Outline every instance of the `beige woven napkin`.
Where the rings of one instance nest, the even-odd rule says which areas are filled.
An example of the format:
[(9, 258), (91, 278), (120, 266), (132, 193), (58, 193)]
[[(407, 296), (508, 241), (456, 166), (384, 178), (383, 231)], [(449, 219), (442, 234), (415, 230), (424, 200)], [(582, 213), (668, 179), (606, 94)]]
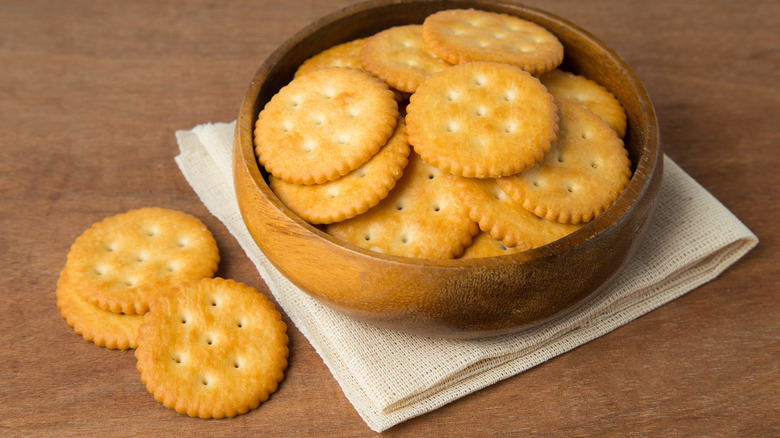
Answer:
[(428, 412), (468, 394), (519, 373), (609, 332), (713, 279), (758, 243), (757, 237), (718, 201), (667, 157), (658, 207), (649, 234), (636, 255), (599, 297), (569, 315), (517, 334), (481, 340), (452, 340), (425, 338), (377, 328), (351, 319), (322, 306), (287, 281), (267, 260), (252, 240), (242, 221), (234, 194), (231, 165), (233, 123), (202, 124), (189, 131), (175, 132), (181, 153), (175, 159), (185, 177), (205, 205), (230, 231), (253, 262), (279, 304), (320, 355), (352, 404), (370, 428), (378, 432), (411, 418)]

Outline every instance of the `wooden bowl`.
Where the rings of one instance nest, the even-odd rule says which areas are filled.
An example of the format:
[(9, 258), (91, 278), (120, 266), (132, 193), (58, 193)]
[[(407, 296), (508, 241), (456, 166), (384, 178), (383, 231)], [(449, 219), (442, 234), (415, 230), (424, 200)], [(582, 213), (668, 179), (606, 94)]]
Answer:
[[(348, 7), (311, 23), (282, 45), (259, 68), (243, 100), (236, 126), (234, 157), (234, 179), (238, 202), (247, 228), (270, 262), (291, 282), (327, 306), (359, 320), (387, 328), (433, 337), (476, 338), (520, 331), (566, 312), (598, 293), (636, 251), (648, 227), (661, 180), (662, 156), (655, 112), (643, 85), (620, 56), (591, 34), (569, 22), (541, 10), (501, 1), (417, 1), (377, 0)], [(546, 246), (518, 254), (478, 259), (437, 260), (407, 258), (377, 253), (337, 240), (302, 220), (285, 206), (268, 187), (265, 171), (259, 167), (253, 148), (253, 127), (260, 110), (280, 88), (290, 81), (297, 67), (306, 59), (333, 45), (373, 34), (391, 26), (423, 22), (425, 17), (441, 9), (472, 8), (511, 14), (538, 23), (557, 35), (565, 47), (565, 59), (561, 68), (594, 79), (612, 91), (624, 105), (629, 121), (624, 141), (633, 164), (633, 176), (625, 190), (609, 209), (574, 233)]]

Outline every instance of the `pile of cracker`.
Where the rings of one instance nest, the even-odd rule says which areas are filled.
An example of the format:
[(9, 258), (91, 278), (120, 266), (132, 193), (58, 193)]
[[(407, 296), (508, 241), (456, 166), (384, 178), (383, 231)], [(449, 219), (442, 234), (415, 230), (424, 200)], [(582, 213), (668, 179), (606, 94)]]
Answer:
[(273, 393), (284, 376), (288, 354), (286, 326), (270, 301), (255, 289), (234, 281), (214, 277), (219, 261), (218, 247), (211, 233), (199, 219), (180, 211), (156, 207), (145, 207), (110, 216), (94, 224), (77, 238), (70, 249), (56, 288), (57, 306), (69, 325), (86, 340), (111, 349), (134, 349), (141, 380), (156, 399), (167, 407), (192, 416), (207, 418), (233, 417), (257, 407)]
[(403, 256), (439, 259), (501, 255), (540, 247), (574, 232), (609, 207), (629, 183), (632, 167), (622, 140), (626, 129), (626, 110), (609, 90), (586, 77), (559, 70), (565, 50), (556, 36), (536, 23), (505, 14), (471, 9), (449, 9), (429, 15), (423, 23), (398, 26), (327, 49), (304, 62), (291, 80), (261, 110), (255, 125), (254, 142), (257, 159), (269, 174), (269, 185), (279, 199), (304, 220), (345, 241), (378, 252)]

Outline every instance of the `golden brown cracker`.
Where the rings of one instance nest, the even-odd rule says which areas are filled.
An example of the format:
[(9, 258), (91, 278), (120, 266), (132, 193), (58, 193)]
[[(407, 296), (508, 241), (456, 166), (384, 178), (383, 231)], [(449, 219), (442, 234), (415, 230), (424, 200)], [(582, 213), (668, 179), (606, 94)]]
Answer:
[(465, 248), (461, 258), (480, 258), (498, 256), (518, 253), (522, 251), (520, 247), (509, 247), (501, 241), (495, 239), (487, 232), (482, 231), (475, 236), (471, 245)]
[(312, 224), (325, 224), (344, 220), (362, 213), (379, 203), (389, 192), (403, 173), (410, 150), (404, 124), (401, 118), (397, 124), (394, 133), (381, 150), (359, 168), (336, 180), (314, 185), (294, 184), (269, 176), (270, 187), (284, 204), (303, 219)]
[(498, 177), (517, 173), (531, 167), (543, 157), (556, 139), (558, 117), (554, 99), (537, 79), (517, 67), (493, 62), (475, 62), (454, 66), (434, 74), (420, 86), (410, 99), (406, 117), (409, 140), (415, 150), (425, 161), (448, 172), (468, 177)]
[(342, 68), (321, 68), (300, 76), (281, 89), (266, 105), (259, 115), (255, 129), (255, 148), (259, 160), (269, 173), (280, 179), (297, 184), (317, 184), (337, 179), (362, 165), (384, 145), (394, 130), (398, 114), (398, 106), (393, 93), (384, 82), (361, 70)]
[(143, 319), (143, 315), (116, 313), (101, 309), (87, 301), (78, 294), (66, 271), (64, 268), (57, 282), (56, 292), (57, 304), (61, 314), (69, 326), (73, 328), (76, 333), (82, 336), (85, 340), (106, 348), (123, 350), (137, 347), (137, 341), (138, 329)]
[(557, 99), (560, 115), (560, 132), (558, 142), (538, 165), (517, 175), (502, 178), (497, 182), (513, 200), (540, 217), (563, 223), (585, 223), (593, 219), (610, 206), (627, 185), (631, 176), (630, 162), (627, 151), (615, 132), (604, 121), (582, 105), (566, 99)]
[(271, 302), (254, 288), (229, 280), (214, 278), (190, 283), (176, 288), (156, 301), (144, 319), (139, 331), (138, 345), (135, 354), (142, 381), (157, 400), (167, 407), (194, 417), (209, 418), (235, 417), (257, 407), (273, 393), (284, 376), (288, 354), (286, 326)]
[(492, 238), (503, 242), (507, 247), (515, 247), (521, 251), (540, 247), (559, 239), (577, 230), (581, 225), (562, 224), (538, 217), (513, 201), (501, 188), (494, 179), (461, 178), (457, 179), (458, 195), (469, 210), (470, 218), (479, 224), (479, 228), (483, 231), (489, 233)]
[(422, 39), (422, 26), (413, 24), (393, 27), (380, 32), (368, 38), (360, 52), (360, 58), (363, 69), (382, 79), (392, 87), (403, 92), (413, 93), (422, 82), (433, 73), (442, 70), (452, 65), (433, 54)]
[(624, 138), (627, 124), (627, 118), (625, 110), (619, 100), (606, 88), (598, 83), (583, 76), (563, 71), (559, 69), (555, 69), (542, 75), (538, 78), (547, 87), (549, 92), (555, 96), (572, 100), (585, 106), (601, 118), (616, 131), (618, 137)]
[(299, 66), (294, 75), (296, 77), (314, 70), (321, 68), (335, 67), (361, 69), (360, 55), (360, 51), (366, 39), (361, 38), (333, 46), (309, 58)]
[(327, 228), (328, 233), (358, 246), (379, 252), (410, 257), (444, 259), (458, 257), (462, 252), (464, 247), (470, 244), (472, 236), (478, 231), (476, 225), (468, 218), (468, 211), (455, 194), (455, 176), (446, 173), (424, 162), (416, 154), (412, 153), (403, 175), (389, 195), (376, 206), (364, 213), (346, 221), (330, 224)]
[(491, 61), (515, 65), (535, 75), (551, 70), (561, 63), (564, 53), (563, 47), (557, 37), (545, 28), (530, 21), (506, 14), (472, 9), (450, 9), (437, 12), (427, 17), (423, 24), (423, 38), (429, 48), (441, 58), (453, 64), (459, 64), (478, 61)]
[(218, 248), (212, 234), (200, 220), (188, 214), (179, 211), (155, 207), (147, 207), (133, 210), (106, 218), (96, 223), (77, 238), (69, 251), (65, 268), (68, 276), (79, 294), (88, 302), (102, 309), (117, 313), (145, 313), (154, 299), (173, 285), (212, 276), (216, 270), (219, 260)]

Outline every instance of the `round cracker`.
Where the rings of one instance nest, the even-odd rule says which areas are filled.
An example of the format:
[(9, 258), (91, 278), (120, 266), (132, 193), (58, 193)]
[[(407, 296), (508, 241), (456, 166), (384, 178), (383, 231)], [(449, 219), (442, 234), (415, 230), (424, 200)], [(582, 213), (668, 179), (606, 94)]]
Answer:
[(572, 100), (585, 106), (601, 118), (616, 131), (618, 137), (624, 138), (627, 124), (627, 118), (625, 110), (619, 100), (606, 88), (596, 82), (585, 77), (557, 69), (540, 75), (539, 79), (547, 88), (549, 92), (555, 96)]
[(404, 124), (401, 119), (397, 124), (394, 133), (381, 150), (359, 168), (336, 180), (314, 185), (291, 184), (270, 175), (268, 184), (280, 200), (303, 219), (313, 224), (325, 224), (344, 220), (362, 213), (379, 203), (389, 193), (403, 173), (410, 150)]
[(413, 24), (389, 28), (368, 38), (360, 52), (360, 58), (363, 69), (382, 79), (392, 87), (403, 92), (413, 93), (420, 84), (433, 73), (442, 70), (452, 65), (433, 54), (422, 39), (422, 26)]
[(217, 268), (219, 257), (217, 244), (207, 227), (195, 217), (179, 211), (156, 207), (145, 207), (114, 215), (94, 224), (77, 238), (70, 248), (65, 268), (78, 293), (88, 302), (102, 309), (117, 313), (145, 313), (152, 302), (172, 286), (185, 282), (212, 276)]
[(143, 315), (116, 313), (101, 309), (91, 304), (78, 294), (74, 285), (69, 279), (67, 272), (64, 268), (57, 282), (56, 292), (57, 304), (61, 314), (71, 328), (85, 340), (106, 348), (124, 350), (137, 347), (138, 329), (143, 320)]
[(361, 38), (333, 46), (309, 58), (299, 66), (294, 75), (296, 77), (314, 70), (321, 68), (335, 67), (361, 69), (360, 51), (366, 39)]
[(455, 66), (434, 74), (420, 86), (410, 99), (406, 117), (409, 140), (415, 150), (425, 161), (450, 173), (468, 177), (497, 177), (514, 174), (531, 167), (543, 157), (556, 139), (558, 115), (554, 99), (537, 79), (519, 68), (505, 64), (489, 62), (474, 62)]
[(631, 176), (631, 163), (623, 143), (605, 122), (584, 106), (569, 100), (558, 98), (561, 130), (558, 141), (538, 165), (520, 174), (499, 179), (498, 183), (513, 200), (538, 216), (553, 221), (576, 224), (589, 222), (610, 206), (627, 185)]
[(257, 407), (275, 392), (287, 366), (288, 340), (285, 324), (271, 302), (254, 288), (229, 280), (210, 278), (180, 286), (158, 300), (146, 315), (139, 330), (138, 347), (135, 354), (142, 381), (157, 400), (167, 407), (194, 417), (209, 418), (235, 417)]
[(255, 128), (255, 150), (261, 164), (276, 177), (295, 184), (318, 184), (337, 179), (362, 165), (384, 145), (394, 130), (398, 115), (398, 106), (393, 93), (384, 82), (361, 70), (341, 68), (321, 68), (295, 78), (272, 97), (260, 113)]
[(562, 62), (564, 51), (563, 46), (556, 36), (543, 27), (530, 21), (506, 14), (472, 9), (451, 9), (441, 11), (428, 16), (423, 23), (423, 38), (429, 48), (441, 58), (453, 64), (459, 64), (478, 61), (493, 61), (515, 65), (535, 75), (551, 70)]
[(326, 228), (328, 233), (358, 246), (378, 252), (410, 257), (443, 259), (456, 258), (471, 242), (472, 236), (478, 231), (476, 225), (469, 219), (468, 211), (455, 194), (455, 177), (422, 161), (416, 154), (411, 153), (403, 175), (389, 195), (375, 207), (360, 215), (342, 222), (331, 224)]
[(479, 224), (479, 228), (483, 231), (489, 233), (492, 238), (501, 241), (508, 247), (514, 247), (521, 251), (540, 247), (559, 239), (579, 229), (580, 225), (563, 224), (540, 218), (513, 201), (501, 188), (494, 179), (458, 178), (457, 183), (459, 197), (469, 210), (470, 218)]

